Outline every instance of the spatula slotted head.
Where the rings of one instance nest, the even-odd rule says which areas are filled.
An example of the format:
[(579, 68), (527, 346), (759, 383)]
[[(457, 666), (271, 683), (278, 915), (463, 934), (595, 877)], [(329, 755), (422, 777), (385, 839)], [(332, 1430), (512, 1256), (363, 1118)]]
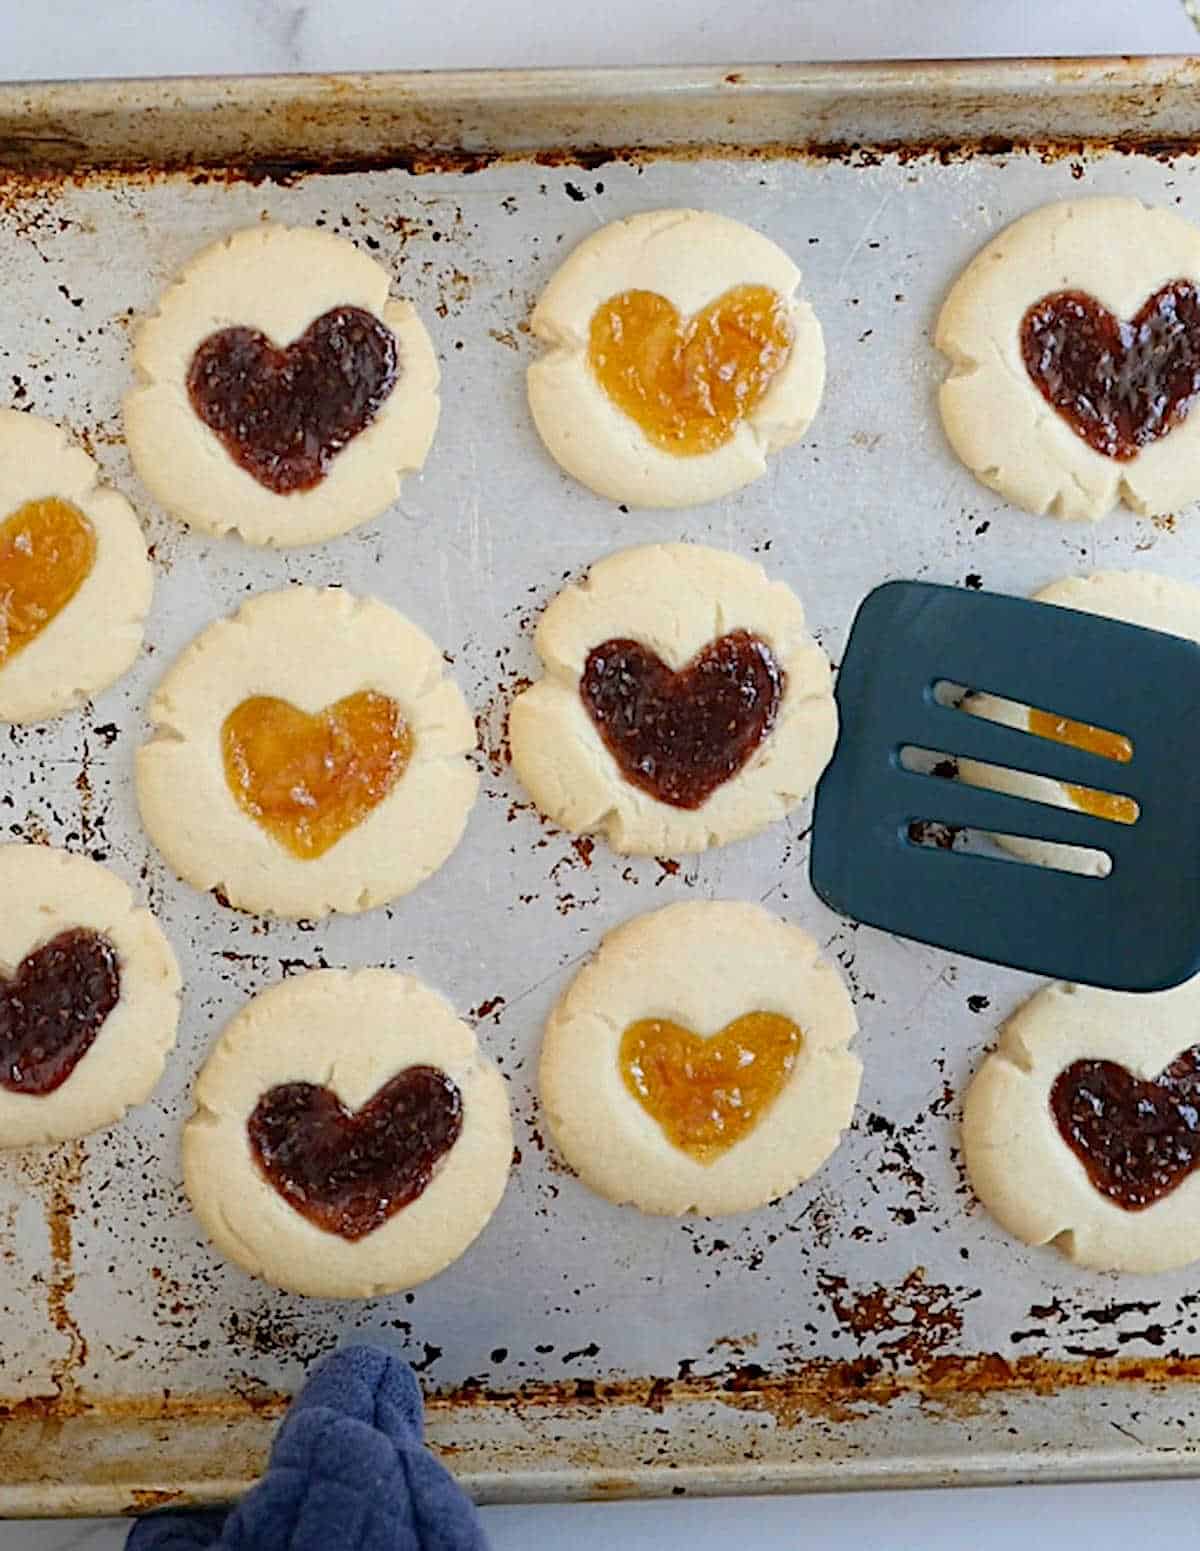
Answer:
[[(1054, 605), (924, 583), (894, 582), (875, 589), (858, 609), (835, 690), (842, 724), (835, 755), (817, 790), (810, 864), (812, 887), (831, 908), (865, 923), (952, 951), (1058, 978), (1123, 990), (1165, 990), (1200, 971), (1200, 646), (1190, 641)], [(905, 769), (899, 752), (910, 745), (1132, 797), (1141, 808), (1136, 823), (1126, 824)], [(939, 681), (965, 686), (1121, 734), (1134, 745), (1128, 764), (969, 714), (934, 699)], [(912, 843), (909, 825), (922, 819), (994, 834), (1025, 836), (1107, 852), (1113, 865), (1106, 878), (1078, 875), (995, 856), (934, 849)]]

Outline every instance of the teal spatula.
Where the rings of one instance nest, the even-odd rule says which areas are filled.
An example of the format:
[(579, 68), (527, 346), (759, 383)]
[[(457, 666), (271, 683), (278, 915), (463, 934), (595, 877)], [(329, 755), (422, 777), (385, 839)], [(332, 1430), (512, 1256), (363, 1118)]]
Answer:
[[(813, 889), (833, 909), (870, 925), (959, 953), (1058, 978), (1125, 991), (1166, 989), (1200, 972), (1200, 647), (1187, 640), (1059, 606), (923, 583), (891, 582), (874, 590), (858, 609), (835, 690), (842, 724), (835, 755), (817, 789), (810, 866)], [(1125, 824), (904, 768), (899, 757), (905, 747), (936, 751), (1131, 797), (1140, 807), (1136, 822)], [(1133, 744), (1126, 764), (966, 713), (935, 698), (935, 686), (946, 681), (1122, 734)], [(922, 820), (993, 834), (1031, 837), (1106, 852), (1113, 863), (1106, 877), (1077, 875), (990, 854), (960, 852), (914, 844), (910, 828)]]

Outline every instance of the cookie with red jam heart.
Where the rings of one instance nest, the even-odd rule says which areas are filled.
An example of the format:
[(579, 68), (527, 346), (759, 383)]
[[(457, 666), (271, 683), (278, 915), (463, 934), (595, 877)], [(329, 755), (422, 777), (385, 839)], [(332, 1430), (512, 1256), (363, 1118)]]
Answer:
[(439, 419), (438, 370), (432, 342), (412, 305), (390, 298), (391, 273), (355, 245), (326, 231), (264, 224), (236, 232), (193, 257), (138, 329), (133, 357), (139, 380), (124, 402), (125, 428), (131, 456), (143, 481), (159, 502), (181, 520), (211, 534), (237, 533), (251, 543), (276, 546), (311, 544), (337, 536), (394, 504), (404, 476), (423, 467)]
[(318, 1297), (370, 1297), (414, 1286), (450, 1266), (481, 1233), (502, 1197), (512, 1159), (513, 1141), (505, 1083), (445, 1000), (413, 978), (379, 969), (318, 971), (286, 980), (250, 1001), (225, 1029), (196, 1082), (194, 1114), (184, 1129), (184, 1179), (193, 1208), (219, 1251), (249, 1272), (287, 1290)]
[(997, 1050), (985, 1059), (966, 1094), (962, 1135), (966, 1167), (977, 1194), (1002, 1227), (1031, 1245), (1051, 1244), (1078, 1264), (1095, 1269), (1154, 1272), (1180, 1267), (1200, 1258), (1200, 979), (1162, 993), (1134, 995), (1060, 984), (1044, 988), (1022, 1005), (1004, 1025)]
[(1121, 501), (1141, 514), (1172, 513), (1200, 496), (1200, 231), (1173, 211), (1147, 208), (1134, 199), (1103, 197), (1049, 204), (1021, 218), (995, 236), (964, 270), (947, 297), (938, 320), (935, 343), (952, 365), (938, 397), (946, 433), (957, 454), (979, 479), (1030, 512), (1097, 520)]
[(127, 886), (114, 873), (88, 859), (37, 844), (0, 844), (0, 1089), (0, 1147), (18, 1147), (79, 1137), (113, 1122), (152, 1092), (175, 1039), (179, 1010), (180, 975), (172, 950), (152, 916), (136, 904)]
[(828, 662), (806, 629), (802, 604), (788, 586), (770, 581), (761, 567), (730, 553), (698, 545), (667, 544), (623, 551), (593, 565), (584, 583), (570, 585), (547, 607), (535, 637), (545, 676), (516, 699), (509, 717), (513, 767), (543, 813), (569, 831), (602, 833), (618, 852), (664, 855), (695, 852), (756, 833), (794, 808), (811, 791), (830, 756), (837, 731)]

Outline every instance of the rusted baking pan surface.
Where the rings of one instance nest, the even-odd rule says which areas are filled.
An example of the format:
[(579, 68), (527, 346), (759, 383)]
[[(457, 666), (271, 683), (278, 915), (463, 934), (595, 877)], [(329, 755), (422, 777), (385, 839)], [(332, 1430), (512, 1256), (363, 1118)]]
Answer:
[[(545, 601), (596, 558), (624, 545), (680, 537), (736, 548), (794, 584), (835, 663), (855, 604), (878, 581), (906, 575), (1022, 593), (1081, 568), (1143, 566), (1196, 580), (1200, 541), (1194, 521), (1116, 516), (1094, 528), (1023, 517), (975, 483), (945, 448), (932, 399), (941, 370), (929, 340), (939, 301), (962, 264), (1005, 222), (1048, 199), (1123, 192), (1200, 217), (1196, 67), (1184, 60), (1088, 63), (129, 83), (0, 88), (0, 370), (6, 401), (64, 421), (136, 505), (152, 542), (158, 587), (145, 656), (124, 683), (71, 717), (0, 739), (0, 823), (5, 837), (47, 841), (103, 859), (141, 890), (180, 952), (187, 986), (180, 1044), (155, 1098), (112, 1131), (60, 1149), (0, 1156), (0, 1510), (13, 1514), (111, 1511), (232, 1495), (259, 1471), (274, 1422), (311, 1361), (349, 1337), (387, 1340), (412, 1360), (431, 1394), (431, 1439), (485, 1500), (1182, 1473), (1192, 1469), (1200, 1305), (1189, 1273), (1142, 1281), (1090, 1274), (1006, 1240), (975, 1205), (960, 1170), (957, 1123), (963, 1084), (1031, 980), (851, 927), (819, 906), (806, 884), (807, 816), (705, 857), (628, 861), (542, 824), (511, 776), (504, 727), (511, 695), (537, 671), (529, 634)], [(296, 580), (380, 594), (434, 635), (477, 713), (483, 790), (460, 851), (414, 896), (361, 919), (293, 924), (254, 920), (176, 882), (145, 841), (133, 804), (130, 768), (151, 686), (190, 637), (252, 592)], [(324, 1305), (272, 1292), (219, 1261), (205, 1244), (182, 1196), (177, 1143), (194, 1074), (218, 1029), (253, 992), (308, 967), (366, 963), (413, 969), (452, 998), (510, 1079), (518, 1136), (511, 1187), (491, 1227), (461, 1262), (427, 1288), (365, 1305)], [(854, 1130), (812, 1184), (760, 1213), (721, 1221), (647, 1219), (589, 1195), (555, 1157), (540, 1123), (534, 1077), (541, 1023), (572, 972), (612, 924), (678, 898), (757, 898), (814, 933), (845, 973), (857, 1003), (865, 1080)], [(443, 419), (425, 474), (382, 519), (319, 549), (267, 554), (185, 531), (157, 510), (131, 473), (120, 431), (132, 323), (197, 247), (262, 219), (327, 226), (374, 253), (429, 324), (443, 367)], [(667, 204), (714, 208), (762, 228), (797, 257), (828, 343), (829, 388), (809, 437), (736, 499), (686, 513), (625, 513), (563, 478), (540, 450), (523, 398), (531, 303), (564, 253), (604, 221)]]

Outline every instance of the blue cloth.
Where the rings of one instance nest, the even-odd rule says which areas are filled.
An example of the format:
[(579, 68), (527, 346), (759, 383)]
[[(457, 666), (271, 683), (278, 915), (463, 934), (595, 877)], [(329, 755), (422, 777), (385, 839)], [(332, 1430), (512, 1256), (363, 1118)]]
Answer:
[(488, 1551), (482, 1527), (471, 1501), (423, 1445), (423, 1410), (420, 1389), (408, 1365), (384, 1352), (364, 1345), (337, 1351), (316, 1370), (293, 1403), (275, 1441), (265, 1477), (230, 1511), (191, 1513), (171, 1511), (144, 1518), (132, 1528), (125, 1551)]

